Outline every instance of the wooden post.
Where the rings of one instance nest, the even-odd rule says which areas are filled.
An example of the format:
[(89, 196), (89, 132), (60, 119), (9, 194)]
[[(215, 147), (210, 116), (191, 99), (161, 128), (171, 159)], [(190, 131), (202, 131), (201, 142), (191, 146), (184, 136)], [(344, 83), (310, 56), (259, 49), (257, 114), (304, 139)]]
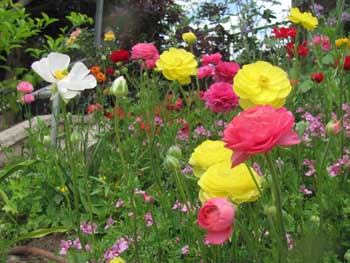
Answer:
[(101, 38), (102, 28), (103, 14), (103, 10), (104, 0), (97, 0), (96, 2), (96, 6), (95, 25), (95, 46), (97, 47), (101, 45)]

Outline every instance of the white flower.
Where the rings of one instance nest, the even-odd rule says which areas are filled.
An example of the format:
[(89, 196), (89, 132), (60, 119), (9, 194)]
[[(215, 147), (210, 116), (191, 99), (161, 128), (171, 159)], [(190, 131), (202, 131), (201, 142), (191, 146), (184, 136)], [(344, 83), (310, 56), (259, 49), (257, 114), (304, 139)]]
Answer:
[(90, 89), (95, 88), (97, 84), (96, 80), (94, 76), (89, 74), (90, 72), (88, 68), (84, 64), (80, 62), (75, 63), (73, 67), (68, 74), (68, 67), (71, 59), (67, 55), (58, 53), (50, 53), (47, 57), (33, 63), (31, 67), (41, 77), (46, 81), (50, 83), (56, 84), (58, 93), (61, 95), (62, 99), (67, 100), (72, 99), (82, 91), (86, 89)]

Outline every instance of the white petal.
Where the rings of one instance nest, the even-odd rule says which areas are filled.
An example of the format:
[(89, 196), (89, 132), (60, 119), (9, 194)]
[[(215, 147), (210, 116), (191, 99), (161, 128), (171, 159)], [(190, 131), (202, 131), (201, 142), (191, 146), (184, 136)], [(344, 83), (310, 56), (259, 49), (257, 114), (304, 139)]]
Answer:
[(80, 93), (78, 91), (74, 91), (68, 90), (67, 89), (62, 87), (62, 85), (57, 85), (58, 87), (58, 91), (62, 98), (66, 100), (72, 99), (73, 98), (77, 95)]
[(68, 75), (68, 77), (71, 77), (73, 79), (82, 79), (90, 73), (90, 70), (81, 62), (76, 62)]
[(49, 69), (49, 62), (48, 58), (42, 58), (41, 60), (34, 62), (31, 66), (31, 67), (41, 78), (50, 83), (54, 83), (57, 81)]
[(66, 92), (70, 90), (75, 91), (82, 91), (85, 89), (83, 85), (82, 86), (81, 81), (73, 80), (71, 78), (67, 77), (67, 78), (60, 80), (57, 84), (58, 90), (61, 92)]
[(52, 74), (59, 70), (64, 70), (68, 68), (70, 61), (70, 57), (67, 55), (59, 53), (50, 53), (48, 56), (49, 64), (49, 68)]
[(80, 81), (85, 85), (85, 89), (91, 89), (96, 87), (97, 83), (96, 79), (93, 75), (89, 75), (82, 80)]

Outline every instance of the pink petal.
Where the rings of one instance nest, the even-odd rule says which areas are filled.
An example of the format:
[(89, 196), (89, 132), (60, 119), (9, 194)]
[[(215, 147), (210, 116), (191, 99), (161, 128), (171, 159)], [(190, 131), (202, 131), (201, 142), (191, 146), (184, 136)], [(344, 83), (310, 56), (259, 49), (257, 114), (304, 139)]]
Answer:
[(278, 145), (287, 146), (298, 144), (300, 143), (300, 140), (296, 132), (295, 132), (291, 130), (286, 133), (279, 139), (277, 143)]
[(206, 240), (211, 244), (218, 245), (216, 244), (221, 244), (224, 242), (231, 236), (232, 232), (232, 228), (230, 225), (230, 227), (226, 229), (223, 231), (208, 232), (206, 236)]
[(251, 155), (245, 152), (234, 152), (234, 154), (232, 156), (232, 168), (242, 163), (248, 159), (249, 159), (250, 156)]

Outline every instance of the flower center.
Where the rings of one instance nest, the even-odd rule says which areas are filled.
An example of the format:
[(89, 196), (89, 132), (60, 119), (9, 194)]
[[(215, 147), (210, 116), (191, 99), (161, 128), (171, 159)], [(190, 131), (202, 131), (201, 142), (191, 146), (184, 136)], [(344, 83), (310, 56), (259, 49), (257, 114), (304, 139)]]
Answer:
[(68, 73), (67, 69), (63, 69), (65, 70), (58, 70), (53, 74), (55, 78), (60, 80), (65, 78), (68, 74)]
[(260, 76), (259, 77), (259, 85), (262, 87), (267, 87), (269, 83), (269, 78), (267, 76), (263, 75), (262, 75)]

